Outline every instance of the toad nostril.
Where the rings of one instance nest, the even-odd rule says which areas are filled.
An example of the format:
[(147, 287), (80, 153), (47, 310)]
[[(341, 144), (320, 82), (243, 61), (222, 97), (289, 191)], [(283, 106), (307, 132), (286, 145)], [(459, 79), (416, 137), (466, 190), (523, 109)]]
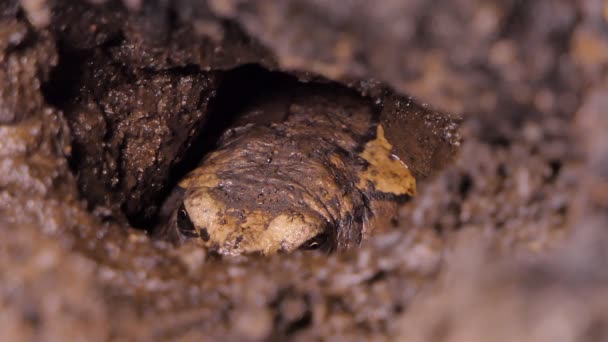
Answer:
[[(210, 240), (210, 236), (208, 230), (204, 227), (200, 229), (200, 237), (201, 237), (203, 241), (208, 242)], [(242, 236), (241, 239), (242, 241)]]

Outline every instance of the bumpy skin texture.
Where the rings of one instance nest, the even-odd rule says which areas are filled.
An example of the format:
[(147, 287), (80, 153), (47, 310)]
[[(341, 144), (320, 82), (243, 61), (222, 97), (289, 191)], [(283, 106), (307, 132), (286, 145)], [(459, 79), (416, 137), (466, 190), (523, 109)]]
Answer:
[[(255, 252), (267, 255), (279, 251), (292, 251), (300, 247), (318, 247), (328, 250), (345, 250), (360, 243), (363, 237), (376, 226), (387, 226), (395, 216), (398, 203), (415, 194), (415, 180), (407, 166), (392, 154), (392, 145), (384, 138), (383, 129), (378, 124), (371, 107), (344, 94), (333, 103), (329, 97), (318, 94), (311, 97), (301, 97), (293, 102), (284, 114), (285, 121), (266, 124), (249, 124), (229, 129), (224, 135), (218, 149), (205, 158), (201, 166), (192, 172), (179, 185), (185, 190), (183, 204), (177, 211), (172, 223), (182, 235), (199, 237), (202, 244), (221, 254), (232, 255)], [(324, 102), (323, 111), (309, 105), (307, 101)], [(348, 102), (347, 108), (334, 104)]]

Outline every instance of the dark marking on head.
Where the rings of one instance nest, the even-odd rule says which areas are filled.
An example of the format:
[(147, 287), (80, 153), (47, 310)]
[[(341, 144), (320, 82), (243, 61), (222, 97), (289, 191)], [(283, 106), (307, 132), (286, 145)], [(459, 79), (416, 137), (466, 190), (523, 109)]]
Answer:
[(243, 235), (239, 235), (235, 240), (234, 244), (232, 248), (236, 250), (239, 248), (240, 244), (243, 240), (244, 239)]
[(359, 228), (364, 218), (364, 212), (361, 208), (355, 207), (354, 209), (355, 213), (348, 213), (338, 222), (333, 250), (342, 251), (347, 251), (350, 247), (360, 244), (362, 237), (362, 232)]
[(210, 236), (207, 229), (204, 227), (199, 230), (200, 236), (201, 237), (203, 241), (208, 242), (210, 240)]
[(397, 217), (395, 216), (393, 216), (390, 221), (391, 225), (396, 228), (397, 227), (399, 226), (399, 221)]
[(413, 198), (409, 195), (396, 195), (391, 193), (387, 193), (378, 191), (374, 191), (367, 195), (372, 199), (377, 200), (386, 200), (393, 201), (400, 204), (406, 203)]

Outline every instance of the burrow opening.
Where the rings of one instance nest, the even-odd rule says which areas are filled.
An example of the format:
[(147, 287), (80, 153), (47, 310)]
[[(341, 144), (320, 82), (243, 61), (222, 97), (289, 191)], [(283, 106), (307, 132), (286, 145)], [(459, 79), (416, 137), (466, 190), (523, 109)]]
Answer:
[[(353, 101), (369, 106), (376, 122), (380, 113), (371, 100), (342, 85), (319, 78), (309, 82), (303, 82), (293, 75), (268, 70), (256, 64), (248, 64), (226, 71), (203, 72), (196, 66), (163, 70), (133, 69), (112, 61), (106, 53), (70, 49), (62, 46), (59, 65), (43, 88), (47, 101), (64, 112), (73, 134), (73, 153), (68, 161), (77, 179), (80, 192), (94, 214), (104, 220), (121, 222), (152, 233), (163, 229), (183, 198), (172, 196), (179, 181), (199, 164), (203, 158), (216, 148), (221, 135), (237, 122), (239, 127), (249, 122), (267, 125), (271, 122), (277, 122), (288, 111), (294, 97), (311, 97), (309, 105), (323, 111), (324, 102), (349, 98), (344, 104), (346, 111)], [(361, 221), (366, 219), (364, 212), (357, 212), (346, 219)], [(360, 153), (363, 148), (360, 144), (354, 151), (341, 151), (348, 154)], [(351, 239), (361, 241), (361, 234)], [(371, 126), (367, 136), (374, 132)]]

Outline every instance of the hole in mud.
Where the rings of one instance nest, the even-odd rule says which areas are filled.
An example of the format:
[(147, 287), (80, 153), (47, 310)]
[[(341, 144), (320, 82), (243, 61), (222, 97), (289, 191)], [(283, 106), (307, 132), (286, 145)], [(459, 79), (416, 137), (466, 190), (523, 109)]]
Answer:
[[(248, 65), (224, 72), (204, 72), (194, 66), (161, 70), (128, 68), (112, 59), (112, 54), (105, 49), (93, 52), (62, 49), (61, 62), (44, 88), (48, 102), (63, 110), (72, 131), (73, 151), (70, 162), (81, 192), (92, 212), (103, 219), (122, 222), (174, 241), (195, 238), (213, 251), (224, 254), (289, 252), (303, 246), (307, 249), (344, 250), (357, 246), (374, 228), (394, 226), (397, 206), (413, 194), (413, 177), (400, 161), (394, 157), (379, 125), (378, 108), (354, 91), (335, 83), (320, 81), (305, 83), (288, 74), (268, 71), (257, 65)], [(394, 177), (402, 177), (408, 186), (399, 183)], [(201, 172), (200, 162), (205, 158), (205, 164)]]
[[(312, 249), (345, 250), (355, 246), (380, 227), (389, 229), (397, 226), (397, 208), (415, 193), (414, 176), (427, 177), (450, 162), (457, 145), (456, 121), (374, 82), (351, 83), (352, 87), (374, 98), (366, 98), (357, 91), (321, 78), (300, 74), (307, 82), (287, 73), (269, 71), (253, 63), (231, 69), (208, 69), (216, 62), (229, 68), (242, 62), (239, 52), (257, 53), (256, 44), (234, 45), (196, 36), (190, 25), (170, 16), (151, 26), (137, 14), (107, 10), (113, 7), (58, 6), (53, 16), (62, 24), (53, 26), (59, 50), (59, 64), (42, 87), (47, 102), (62, 110), (71, 129), (73, 153), (69, 161), (81, 194), (91, 211), (101, 219), (135, 227), (155, 234), (167, 231), (196, 238), (225, 253), (290, 251), (301, 246)], [(207, 48), (224, 43), (228, 44), (221, 61), (208, 61)], [(226, 33), (243, 38), (238, 28), (228, 26)], [(243, 59), (249, 61), (265, 60), (264, 53)], [(263, 246), (251, 244), (261, 235), (267, 243)], [(94, 14), (83, 19), (82, 13), (89, 11)], [(218, 240), (218, 236), (228, 237), (228, 243)], [(177, 221), (177, 212), (185, 213)], [(240, 58), (231, 62), (232, 54)]]

